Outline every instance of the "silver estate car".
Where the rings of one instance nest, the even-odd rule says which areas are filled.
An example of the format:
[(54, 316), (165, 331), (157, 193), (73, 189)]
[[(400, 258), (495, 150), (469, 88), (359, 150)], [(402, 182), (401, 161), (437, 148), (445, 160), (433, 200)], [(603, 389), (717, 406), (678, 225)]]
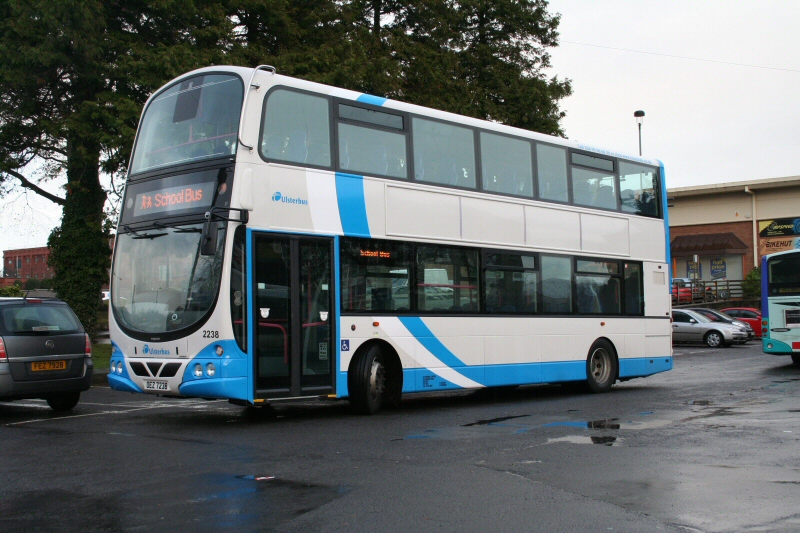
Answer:
[(692, 342), (703, 343), (711, 347), (729, 346), (735, 343), (741, 343), (748, 340), (748, 333), (743, 327), (721, 322), (713, 322), (702, 314), (689, 310), (672, 310), (672, 338), (674, 343), (683, 342)]
[(77, 317), (64, 301), (56, 299), (0, 298), (0, 401), (34, 398), (44, 398), (55, 411), (68, 411), (75, 407), (79, 401), (81, 392), (90, 388), (93, 370), (90, 340)]

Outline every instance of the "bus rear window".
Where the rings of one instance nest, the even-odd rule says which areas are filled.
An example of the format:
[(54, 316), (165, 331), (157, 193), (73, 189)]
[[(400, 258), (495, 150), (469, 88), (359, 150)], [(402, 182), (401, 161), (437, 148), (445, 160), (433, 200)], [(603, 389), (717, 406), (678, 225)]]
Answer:
[(793, 296), (800, 295), (800, 255), (779, 256), (769, 260), (768, 267), (768, 291), (770, 296)]

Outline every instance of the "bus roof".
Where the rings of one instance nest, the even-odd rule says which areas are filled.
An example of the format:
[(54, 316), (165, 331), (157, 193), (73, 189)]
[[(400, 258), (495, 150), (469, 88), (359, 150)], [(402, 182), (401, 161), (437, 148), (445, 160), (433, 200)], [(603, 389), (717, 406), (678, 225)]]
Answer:
[[(593, 145), (488, 121), (417, 105), (367, 94), (273, 73), (263, 70), (256, 75), (256, 79), (275, 78), (275, 84), (316, 92), (334, 97), (376, 105), (389, 109), (461, 123), (468, 126), (531, 139), (607, 156), (658, 167), (662, 165), (660, 160), (647, 158), (607, 149)], [(205, 73), (214, 73), (229, 72), (237, 75), (246, 81), (250, 79), (255, 69), (251, 68), (231, 66), (212, 66), (194, 70), (172, 80), (153, 93), (147, 103), (162, 90), (180, 80)]]

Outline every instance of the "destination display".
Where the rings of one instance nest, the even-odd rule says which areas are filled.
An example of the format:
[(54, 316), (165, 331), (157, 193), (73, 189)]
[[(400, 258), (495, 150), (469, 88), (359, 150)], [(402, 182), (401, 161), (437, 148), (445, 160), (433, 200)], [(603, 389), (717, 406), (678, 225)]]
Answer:
[(787, 328), (800, 328), (800, 309), (785, 309), (785, 324)]
[(133, 212), (134, 217), (159, 213), (171, 213), (177, 211), (212, 206), (213, 194), (217, 181), (212, 181), (204, 183), (182, 186), (171, 187), (144, 192), (136, 195), (134, 199)]

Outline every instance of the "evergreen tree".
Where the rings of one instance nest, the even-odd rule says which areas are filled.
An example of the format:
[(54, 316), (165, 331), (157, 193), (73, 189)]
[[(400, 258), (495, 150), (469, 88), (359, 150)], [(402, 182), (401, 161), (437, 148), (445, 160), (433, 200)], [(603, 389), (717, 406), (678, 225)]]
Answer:
[[(96, 329), (96, 304), (109, 267), (108, 232), (103, 209), (107, 194), (100, 182), (101, 173), (123, 178), (130, 155), (137, 122), (146, 98), (166, 81), (195, 68), (216, 64), (244, 65), (272, 64), (285, 74), (551, 134), (561, 134), (559, 101), (571, 93), (569, 81), (546, 78), (542, 71), (550, 64), (546, 49), (557, 44), (559, 17), (548, 14), (545, 0), (223, 0), (0, 0), (0, 193), (22, 186), (63, 207), (62, 225), (50, 235), (50, 264), (55, 270), (54, 288), (74, 309), (92, 336)], [(32, 167), (42, 170), (45, 178), (66, 177), (64, 195), (49, 194), (29, 175)]]
[[(106, 282), (109, 263), (108, 232), (104, 226), (104, 204), (107, 196), (100, 183), (100, 171), (112, 174), (123, 172), (128, 161), (137, 120), (146, 97), (166, 80), (186, 71), (221, 59), (232, 25), (219, 5), (212, 2), (117, 0), (0, 0), (0, 181), (5, 186), (17, 182), (64, 207), (61, 224), (50, 236), (50, 265), (55, 269), (54, 290), (74, 309), (90, 336), (96, 334), (96, 311), (102, 284)], [(46, 165), (50, 175), (66, 176), (65, 196), (48, 194), (22, 172), (31, 165)]]

